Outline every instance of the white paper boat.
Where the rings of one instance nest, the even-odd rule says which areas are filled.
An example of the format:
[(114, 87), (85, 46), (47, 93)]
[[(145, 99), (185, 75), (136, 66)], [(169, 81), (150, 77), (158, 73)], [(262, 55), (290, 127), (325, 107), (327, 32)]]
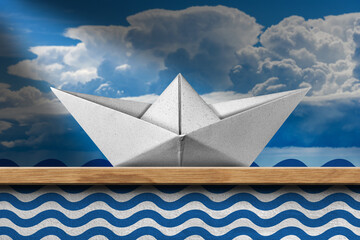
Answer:
[(59, 99), (107, 158), (113, 166), (249, 166), (255, 159), (294, 109), (306, 94), (309, 89), (302, 89), (230, 101), (208, 105), (195, 91), (180, 73), (153, 104), (83, 94), (64, 91), (52, 88), (52, 90)]

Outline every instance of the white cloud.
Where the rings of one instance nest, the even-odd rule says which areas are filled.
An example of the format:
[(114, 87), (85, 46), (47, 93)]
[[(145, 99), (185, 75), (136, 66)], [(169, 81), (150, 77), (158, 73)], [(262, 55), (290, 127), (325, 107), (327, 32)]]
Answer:
[(106, 89), (110, 86), (109, 83), (104, 83), (102, 84), (94, 91), (99, 92), (100, 92), (105, 89)]
[(275, 77), (268, 78), (265, 82), (254, 85), (256, 86), (252, 89), (252, 93), (255, 95), (261, 95), (261, 93), (268, 92), (278, 92), (285, 89), (287, 85), (283, 84), (276, 84), (279, 82), (279, 78)]
[(328, 105), (330, 101), (332, 104), (336, 104), (336, 100), (339, 101), (339, 100), (343, 101), (350, 100), (356, 100), (360, 99), (359, 93), (357, 92), (345, 92), (343, 93), (336, 93), (327, 95), (319, 96), (307, 96), (301, 101), (303, 102), (312, 105), (320, 106), (321, 105)]
[(31, 52), (37, 55), (37, 58), (30, 60), (24, 60), (8, 68), (8, 73), (30, 79), (47, 81), (58, 87), (67, 82), (75, 83), (80, 82), (87, 82), (98, 77), (97, 73), (97, 69), (101, 62), (101, 57), (100, 60), (97, 56), (93, 55), (88, 51), (83, 43), (80, 43), (75, 46), (39, 46), (30, 48)]
[(114, 69), (120, 71), (125, 71), (130, 69), (132, 67), (128, 64), (123, 64), (118, 66)]
[(157, 9), (145, 11), (128, 17), (127, 19), (130, 24), (129, 32), (126, 37), (129, 42), (135, 47), (137, 46), (143, 49), (154, 49), (168, 52), (181, 47), (187, 49), (191, 54), (195, 54), (199, 50), (198, 47), (205, 38), (213, 39), (217, 42), (225, 44), (235, 47), (243, 47), (250, 44), (251, 45), (256, 43), (261, 27), (254, 18), (237, 9), (222, 6), (212, 7), (203, 6), (205, 7), (193, 7), (178, 11), (173, 11)]
[(241, 49), (237, 52), (238, 60), (238, 65), (234, 67), (231, 74), (238, 91), (249, 91), (256, 95), (270, 93), (275, 91), (296, 89), (300, 87), (311, 86), (312, 88), (308, 95), (316, 97), (327, 96), (332, 100), (335, 95), (345, 97), (360, 94), (359, 81), (356, 75), (355, 71), (358, 64), (355, 58), (358, 53), (356, 52), (357, 44), (356, 36), (360, 17), (360, 13), (335, 16), (328, 16), (323, 19), (305, 20), (297, 15), (286, 18), (279, 23), (268, 28), (260, 37), (261, 47), (248, 47)]
[(5, 121), (0, 121), (0, 134), (4, 132), (6, 130), (11, 128), (12, 127), (12, 123)]
[(249, 94), (243, 94), (237, 93), (233, 91), (217, 91), (219, 92), (214, 92), (206, 94), (201, 95), (201, 96), (204, 100), (206, 103), (211, 104), (215, 103), (228, 101), (238, 99), (245, 98), (253, 96)]
[(0, 83), (0, 107), (2, 107), (0, 113), (0, 119), (15, 120), (19, 122), (23, 122), (33, 118), (40, 115), (56, 115), (69, 114), (66, 110), (57, 99), (54, 99), (52, 93), (46, 94), (42, 93), (36, 88), (29, 86), (24, 87), (16, 91), (9, 90), (10, 85), (2, 83)]
[(96, 68), (92, 67), (93, 68), (82, 68), (78, 70), (74, 71), (69, 71), (61, 73), (61, 75), (60, 80), (65, 83), (72, 82), (76, 82), (85, 83), (93, 79), (98, 77)]
[(181, 72), (197, 87), (205, 92), (229, 90), (257, 95), (307, 86), (312, 86), (309, 96), (319, 97), (328, 96), (332, 99), (335, 95), (345, 97), (360, 93), (360, 50), (360, 13), (347, 14), (307, 20), (298, 16), (291, 16), (268, 28), (261, 34), (262, 26), (256, 23), (256, 19), (236, 9), (222, 6), (210, 7), (204, 6), (175, 11), (156, 9), (145, 11), (128, 17), (129, 26), (83, 26), (66, 29), (64, 36), (81, 41), (73, 46), (40, 46), (29, 48), (37, 57), (30, 60), (24, 60), (8, 68), (8, 72), (18, 76), (47, 81), (58, 87), (64, 87), (68, 90), (80, 89), (87, 93), (118, 97), (157, 92), (168, 79)]
[[(79, 44), (72, 46), (37, 46), (30, 49), (37, 57), (30, 60), (24, 60), (8, 68), (10, 74), (33, 79), (47, 81), (59, 88), (67, 84), (67, 90), (80, 83), (89, 91), (93, 91), (99, 86), (90, 89), (86, 84), (90, 86), (93, 79), (101, 79), (105, 82), (110, 82), (109, 91), (115, 93), (119, 90), (124, 90), (126, 95), (131, 89), (122, 86), (122, 82), (126, 83), (127, 79), (131, 79), (133, 85), (137, 82), (142, 85), (156, 83), (159, 79), (159, 71), (169, 68), (168, 56), (180, 49), (188, 53), (193, 66), (198, 65), (197, 71), (209, 80), (214, 79), (211, 84), (223, 89), (232, 85), (228, 75), (229, 70), (236, 62), (234, 51), (257, 43), (262, 26), (258, 24), (254, 18), (237, 9), (220, 6), (212, 7), (204, 6), (202, 7), (193, 7), (177, 11), (157, 9), (141, 12), (128, 17), (129, 26), (83, 26), (67, 29), (64, 35), (70, 38), (80, 40)], [(206, 72), (211, 72), (207, 76)]]
[(148, 95), (144, 95), (132, 97), (125, 97), (121, 99), (136, 101), (148, 103), (152, 103), (156, 101), (156, 100), (159, 96), (160, 95), (152, 94), (146, 94)]
[[(209, 104), (233, 100), (243, 98), (250, 97), (253, 95), (247, 94), (243, 94), (237, 93), (233, 91), (217, 91), (219, 92), (214, 92), (206, 94), (201, 95), (205, 102)], [(145, 95), (133, 97), (125, 97), (121, 99), (124, 99), (129, 100), (142, 102), (151, 103), (155, 102), (159, 95), (153, 94), (147, 94), (149, 95)]]
[(19, 91), (14, 91), (10, 90), (10, 84), (0, 83), (0, 104), (9, 107), (24, 106), (28, 106), (33, 104), (39, 101), (42, 97), (42, 93), (36, 88), (30, 86), (24, 87), (18, 90)]
[(2, 108), (0, 112), (0, 119), (15, 120), (21, 123), (26, 122), (30, 119), (34, 119), (32, 118), (40, 116), (57, 115), (64, 115), (69, 114), (68, 112), (62, 105), (58, 100), (45, 100), (41, 101), (40, 101), (34, 104), (35, 105), (28, 106), (10, 107)]
[(0, 142), (2, 145), (8, 148), (13, 148), (15, 145), (15, 141), (3, 141), (1, 142)]
[(50, 122), (38, 121), (33, 123), (32, 123), (29, 129), (25, 133), (27, 137), (27, 138), (23, 139), (19, 139), (8, 141), (2, 141), (1, 144), (6, 147), (9, 148), (17, 147), (22, 146), (34, 146), (39, 145), (45, 141), (48, 137), (54, 134), (55, 134), (59, 135), (64, 133), (67, 129), (64, 129), (62, 125), (56, 126), (55, 126)]

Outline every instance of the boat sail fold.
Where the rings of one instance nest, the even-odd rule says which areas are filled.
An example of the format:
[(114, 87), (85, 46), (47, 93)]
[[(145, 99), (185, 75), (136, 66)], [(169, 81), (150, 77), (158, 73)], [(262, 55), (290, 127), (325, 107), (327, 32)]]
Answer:
[(310, 89), (301, 89), (207, 105), (180, 73), (153, 104), (144, 103), (120, 99), (115, 99), (64, 91), (52, 88), (54, 93), (111, 163), (115, 166), (250, 166), (255, 159), (287, 118)]

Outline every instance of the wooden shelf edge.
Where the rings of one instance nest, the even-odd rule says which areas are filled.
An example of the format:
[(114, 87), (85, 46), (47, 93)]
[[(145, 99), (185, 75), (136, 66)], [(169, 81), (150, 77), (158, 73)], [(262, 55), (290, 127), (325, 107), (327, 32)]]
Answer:
[(354, 167), (0, 167), (0, 185), (7, 185), (80, 185), (121, 184), (128, 185), (132, 184), (137, 185), (149, 184), (154, 185), (158, 184), (179, 185), (208, 184), (229, 185), (299, 185), (305, 184), (324, 185), (335, 185), (340, 184), (345, 185), (360, 184), (360, 168)]

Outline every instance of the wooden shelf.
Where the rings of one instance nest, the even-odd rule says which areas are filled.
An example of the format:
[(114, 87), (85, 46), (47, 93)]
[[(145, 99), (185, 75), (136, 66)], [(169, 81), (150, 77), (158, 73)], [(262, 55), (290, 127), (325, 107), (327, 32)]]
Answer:
[(319, 185), (334, 184), (360, 184), (360, 168), (354, 167), (323, 167), (319, 168), (307, 167), (200, 167), (0, 167), (0, 184), (5, 185), (31, 185), (72, 184), (76, 185), (83, 184), (89, 185), (110, 184), (134, 184), (138, 185), (147, 184), (186, 184), (212, 184), (261, 185), (272, 184), (276, 185), (303, 184), (315, 184)]

